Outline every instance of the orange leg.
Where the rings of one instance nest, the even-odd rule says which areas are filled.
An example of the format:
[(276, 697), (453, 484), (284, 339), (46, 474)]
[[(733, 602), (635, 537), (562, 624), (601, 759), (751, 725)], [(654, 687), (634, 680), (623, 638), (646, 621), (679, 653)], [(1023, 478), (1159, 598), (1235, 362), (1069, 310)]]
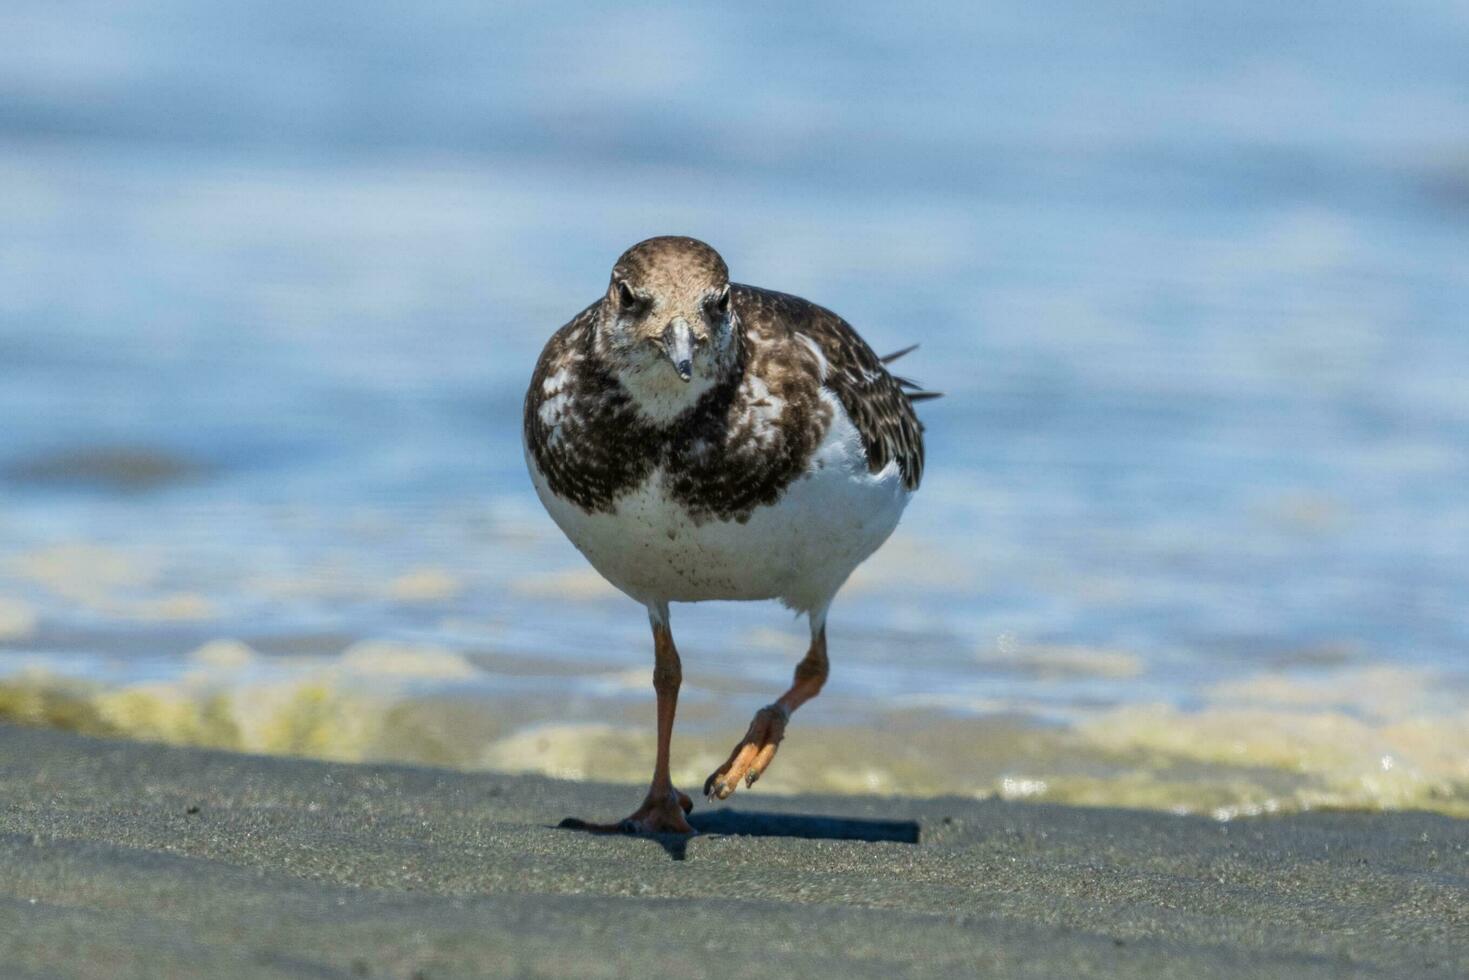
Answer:
[(817, 695), (826, 681), (829, 670), (824, 622), (813, 631), (811, 645), (805, 657), (796, 667), (792, 686), (772, 704), (761, 709), (756, 713), (744, 738), (738, 743), (725, 763), (707, 779), (703, 791), (707, 797), (726, 799), (735, 792), (742, 780), (747, 787), (753, 785), (773, 760), (791, 714), (800, 706)]
[(654, 773), (648, 793), (641, 807), (624, 820), (611, 824), (591, 824), (572, 818), (561, 825), (601, 833), (671, 833), (690, 834), (694, 832), (684, 816), (692, 810), (692, 800), (672, 786), (670, 774), (670, 746), (678, 693), (681, 683), (681, 664), (664, 611), (664, 615), (653, 619), (655, 654), (653, 684), (657, 698), (657, 747)]

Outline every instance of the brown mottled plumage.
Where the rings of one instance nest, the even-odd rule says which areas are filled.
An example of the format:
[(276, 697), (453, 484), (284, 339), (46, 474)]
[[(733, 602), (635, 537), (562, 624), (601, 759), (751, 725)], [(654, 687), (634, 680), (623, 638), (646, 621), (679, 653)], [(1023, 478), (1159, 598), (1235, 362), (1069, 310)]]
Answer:
[(681, 668), (668, 623), (669, 601), (777, 598), (811, 618), (812, 645), (789, 692), (758, 713), (745, 738), (705, 786), (706, 794), (724, 799), (742, 780), (751, 785), (770, 763), (791, 711), (818, 692), (827, 674), (824, 621), (830, 602), (851, 571), (889, 536), (925, 469), (922, 430), (912, 402), (934, 396), (891, 374), (880, 359), (845, 320), (799, 297), (729, 282), (726, 264), (714, 249), (694, 239), (669, 237), (640, 242), (617, 259), (606, 294), (551, 336), (538, 362), (525, 400), (524, 433), (527, 460), (538, 494), (557, 523), (608, 581), (647, 606), (654, 631), (659, 718), (659, 754), (652, 787), (642, 809), (614, 829), (688, 832), (689, 799), (672, 788), (668, 773), (668, 747)]
[[(895, 460), (910, 491), (920, 486), (924, 462), (922, 429), (909, 393), (846, 321), (825, 308), (786, 294), (733, 283), (730, 295), (741, 332), (731, 370), (683, 416), (661, 424), (641, 418), (630, 396), (598, 355), (593, 340), (606, 299), (587, 308), (553, 335), (538, 363), (525, 399), (524, 440), (556, 492), (589, 510), (608, 511), (619, 496), (661, 466), (673, 495), (701, 517), (739, 520), (757, 506), (774, 504), (786, 486), (802, 475), (831, 418), (819, 396), (822, 386), (835, 393), (860, 435), (872, 473)], [(771, 394), (785, 401), (780, 431), (774, 440), (754, 439), (751, 406)], [(570, 401), (548, 421), (540, 408), (559, 397)], [(747, 373), (763, 380), (768, 395), (761, 396), (741, 381)], [(546, 388), (547, 379), (560, 377), (561, 383)]]
[(861, 436), (871, 471), (876, 473), (895, 459), (910, 491), (919, 488), (924, 464), (923, 430), (913, 407), (911, 394), (847, 322), (829, 310), (792, 295), (740, 285), (735, 289), (736, 307), (746, 328), (759, 334), (764, 341), (768, 369), (757, 363), (754, 369), (761, 373), (778, 373), (780, 363), (803, 336), (814, 342), (827, 368), (818, 374), (819, 383), (835, 393)]

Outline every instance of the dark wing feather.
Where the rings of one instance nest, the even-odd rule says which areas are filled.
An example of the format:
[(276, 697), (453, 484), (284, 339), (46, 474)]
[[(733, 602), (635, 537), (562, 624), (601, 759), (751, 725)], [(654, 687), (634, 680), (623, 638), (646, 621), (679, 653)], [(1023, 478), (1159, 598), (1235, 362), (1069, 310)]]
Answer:
[(889, 374), (883, 363), (912, 351), (911, 347), (885, 359), (876, 355), (850, 324), (829, 310), (794, 296), (748, 287), (738, 287), (745, 302), (741, 312), (782, 322), (794, 334), (802, 334), (814, 341), (828, 364), (823, 384), (835, 394), (861, 436), (871, 472), (878, 472), (895, 459), (908, 489), (916, 489), (921, 481), (924, 464), (923, 429), (911, 402), (937, 394), (904, 390), (917, 385)]
[(879, 358), (883, 364), (889, 364), (903, 357), (917, 349), (920, 345), (917, 342), (899, 350)]
[[(893, 376), (903, 390), (910, 402), (915, 402), (943, 397), (943, 393), (939, 392), (924, 390), (921, 384), (905, 377)], [(916, 343), (880, 358), (884, 365), (890, 364), (917, 349), (920, 345)]]

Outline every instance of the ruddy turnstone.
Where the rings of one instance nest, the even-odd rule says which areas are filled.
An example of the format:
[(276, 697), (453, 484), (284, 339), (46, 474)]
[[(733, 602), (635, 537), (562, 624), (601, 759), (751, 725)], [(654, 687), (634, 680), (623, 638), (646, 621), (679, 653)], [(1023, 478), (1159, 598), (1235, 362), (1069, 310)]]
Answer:
[(524, 439), (527, 462), (537, 493), (555, 522), (607, 581), (646, 607), (654, 637), (657, 749), (652, 785), (640, 809), (617, 824), (568, 823), (592, 830), (690, 833), (691, 800), (671, 785), (668, 756), (682, 666), (670, 629), (670, 602), (776, 599), (809, 618), (811, 643), (788, 691), (757, 712), (745, 736), (703, 786), (707, 797), (725, 799), (769, 767), (793, 710), (819, 693), (828, 674), (825, 625), (829, 604), (853, 570), (889, 537), (923, 474), (923, 432), (912, 403), (936, 395), (889, 373), (884, 364), (913, 348), (880, 359), (842, 317), (796, 296), (730, 282), (725, 261), (708, 244), (686, 237), (657, 237), (632, 246), (615, 262), (606, 293), (551, 336), (538, 362), (524, 404)]

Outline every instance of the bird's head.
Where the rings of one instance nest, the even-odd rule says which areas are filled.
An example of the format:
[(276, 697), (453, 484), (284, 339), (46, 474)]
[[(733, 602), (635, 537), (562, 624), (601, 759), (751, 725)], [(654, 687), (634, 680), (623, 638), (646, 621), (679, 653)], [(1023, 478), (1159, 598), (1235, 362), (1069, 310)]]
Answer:
[(687, 237), (656, 237), (627, 249), (614, 265), (598, 324), (596, 350), (646, 413), (653, 416), (676, 415), (716, 383), (734, 361), (736, 325), (727, 266), (715, 250), (703, 242)]

